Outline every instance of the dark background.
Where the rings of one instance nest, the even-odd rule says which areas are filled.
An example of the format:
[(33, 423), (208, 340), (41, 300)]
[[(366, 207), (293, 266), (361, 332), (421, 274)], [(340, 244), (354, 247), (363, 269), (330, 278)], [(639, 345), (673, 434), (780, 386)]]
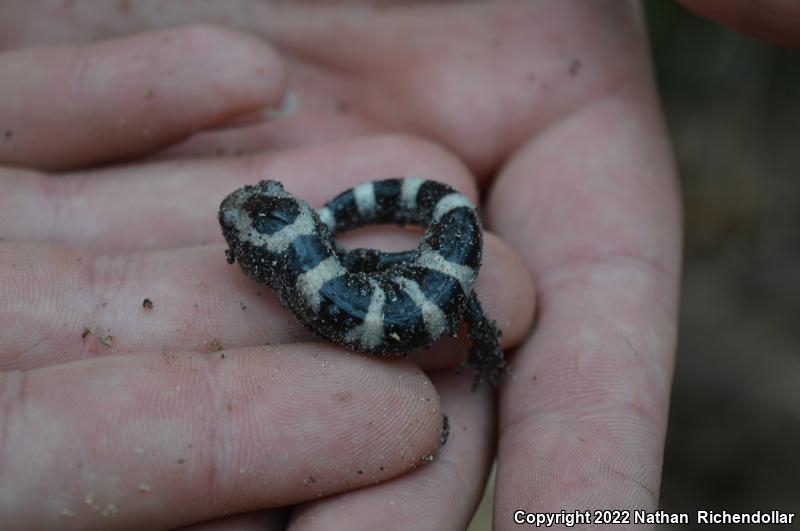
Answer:
[(775, 48), (692, 15), (672, 2), (652, 0), (646, 2), (660, 93), (676, 153), (683, 190), (685, 214), (685, 258), (677, 361), (666, 449), (661, 504), (663, 510), (694, 513), (698, 509), (747, 511), (779, 509), (800, 514), (800, 52)]
[[(694, 15), (671, 0), (644, 0), (662, 105), (669, 125), (683, 189), (685, 252), (678, 349), (665, 456), (660, 508), (667, 512), (688, 512), (693, 523), (697, 509), (742, 512), (779, 510), (795, 513), (796, 524), (779, 529), (800, 529), (800, 51), (781, 49), (737, 33)], [(490, 497), (485, 499), (469, 531), (490, 530), (491, 514)], [(695, 524), (684, 526), (658, 526), (659, 531), (709, 529)]]

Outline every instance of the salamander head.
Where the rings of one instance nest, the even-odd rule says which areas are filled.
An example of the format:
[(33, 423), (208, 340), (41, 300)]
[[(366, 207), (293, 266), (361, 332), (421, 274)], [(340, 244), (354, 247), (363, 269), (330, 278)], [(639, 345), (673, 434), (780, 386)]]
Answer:
[(243, 258), (242, 254), (249, 249), (264, 247), (271, 249), (276, 246), (280, 246), (286, 227), (292, 226), (303, 212), (309, 210), (305, 204), (284, 190), (282, 185), (275, 181), (262, 181), (258, 185), (241, 187), (226, 197), (220, 206), (218, 217), (223, 234), (229, 246), (228, 260), (231, 264), (236, 257)]
[(251, 224), (259, 223), (263, 225), (261, 232), (273, 233), (292, 222), (298, 210), (297, 200), (283, 189), (282, 185), (275, 181), (262, 181), (257, 185), (240, 188), (227, 196), (221, 203), (218, 218), (223, 232), (249, 229)]

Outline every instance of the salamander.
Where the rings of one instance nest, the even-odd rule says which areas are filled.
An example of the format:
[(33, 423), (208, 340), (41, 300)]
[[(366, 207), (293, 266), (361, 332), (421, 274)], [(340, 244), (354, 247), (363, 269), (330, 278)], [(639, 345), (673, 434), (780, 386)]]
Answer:
[[(286, 191), (281, 183), (269, 180), (237, 189), (223, 200), (217, 215), (228, 247), (226, 254), (229, 264), (238, 261), (241, 270), (254, 281), (271, 286), (278, 299), (305, 327), (320, 336), (356, 351), (372, 354), (399, 355), (430, 345), (442, 336), (455, 333), (463, 317), (473, 344), (463, 365), (474, 370), (473, 389), (486, 377), (496, 385), (507, 365), (499, 343), (501, 330), (487, 317), (473, 289), (481, 262), (483, 231), (475, 206), (463, 195), (444, 183), (417, 178), (395, 178), (363, 183), (338, 195), (318, 210)], [(426, 230), (417, 249), (393, 253), (372, 249), (345, 249), (333, 239), (339, 233), (366, 225), (381, 223), (420, 226)]]

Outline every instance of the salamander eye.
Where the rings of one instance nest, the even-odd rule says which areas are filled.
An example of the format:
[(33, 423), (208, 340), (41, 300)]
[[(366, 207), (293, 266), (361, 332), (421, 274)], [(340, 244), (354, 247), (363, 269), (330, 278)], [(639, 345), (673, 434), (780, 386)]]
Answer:
[(287, 197), (279, 197), (260, 195), (249, 198), (241, 207), (247, 211), (250, 216), (254, 229), (260, 233), (270, 235), (293, 223), (300, 212), (300, 208), (296, 201)]

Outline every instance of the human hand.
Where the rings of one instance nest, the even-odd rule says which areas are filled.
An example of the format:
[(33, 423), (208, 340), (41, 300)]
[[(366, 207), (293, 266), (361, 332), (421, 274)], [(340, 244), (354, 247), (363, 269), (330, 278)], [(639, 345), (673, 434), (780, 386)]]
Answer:
[[(283, 85), (280, 61), (268, 47), (241, 35), (202, 26), (87, 45), (26, 49), (0, 54), (0, 119), (4, 125), (1, 143), (0, 252), (0, 360), (1, 376), (0, 513), (7, 528), (169, 528), (217, 518), (199, 528), (284, 527), (284, 511), (252, 513), (229, 519), (226, 515), (326, 498), (294, 508), (292, 528), (357, 527), (369, 522), (464, 527), (480, 494), (493, 447), (489, 388), (470, 394), (470, 378), (443, 374), (434, 377), (442, 400), (424, 375), (407, 362), (356, 355), (314, 341), (269, 294), (226, 263), (215, 214), (221, 197), (245, 183), (273, 177), (316, 206), (348, 186), (377, 176), (415, 174), (447, 181), (475, 199), (477, 190), (464, 166), (438, 147), (405, 137), (365, 138), (244, 158), (131, 162), (193, 133), (278, 103)], [(528, 328), (533, 297), (524, 266), (508, 247), (490, 235), (477, 288), (489, 313), (503, 325), (506, 347), (520, 340)], [(450, 416), (454, 435), (443, 458), (415, 474), (339, 497), (334, 494), (392, 479), (416, 467), (438, 445), (443, 407)], [(428, 370), (453, 366), (462, 347), (457, 341), (446, 341), (417, 357)], [(399, 231), (389, 235), (361, 234), (361, 245), (412, 246), (415, 238)], [(112, 159), (130, 162), (124, 166), (89, 167)], [(63, 172), (52, 176), (29, 168), (44, 168)]]
[(497, 529), (513, 527), (513, 510), (543, 511), (656, 507), (674, 347), (680, 252), (679, 209), (673, 168), (647, 61), (647, 43), (635, 3), (562, 1), (469, 3), (390, 3), (378, 7), (265, 3), (242, 0), (228, 3), (172, 2), (168, 11), (158, 2), (137, 2), (121, 13), (108, 2), (42, 9), (40, 3), (29, 2), (37, 26), (16, 25), (3, 35), (22, 33), (37, 42), (44, 38), (89, 39), (164, 25), (208, 20), (244, 28), (272, 43), (288, 58), (288, 86), (298, 95), (299, 109), (291, 116), (250, 129), (201, 135), (171, 151), (171, 156), (318, 144), (340, 138), (385, 131), (402, 131), (434, 140), (463, 158), (485, 186), (496, 172), (487, 212), (491, 225), (523, 252), (542, 299), (536, 333), (516, 352), (512, 373), (500, 390), (500, 431), (495, 519)]

